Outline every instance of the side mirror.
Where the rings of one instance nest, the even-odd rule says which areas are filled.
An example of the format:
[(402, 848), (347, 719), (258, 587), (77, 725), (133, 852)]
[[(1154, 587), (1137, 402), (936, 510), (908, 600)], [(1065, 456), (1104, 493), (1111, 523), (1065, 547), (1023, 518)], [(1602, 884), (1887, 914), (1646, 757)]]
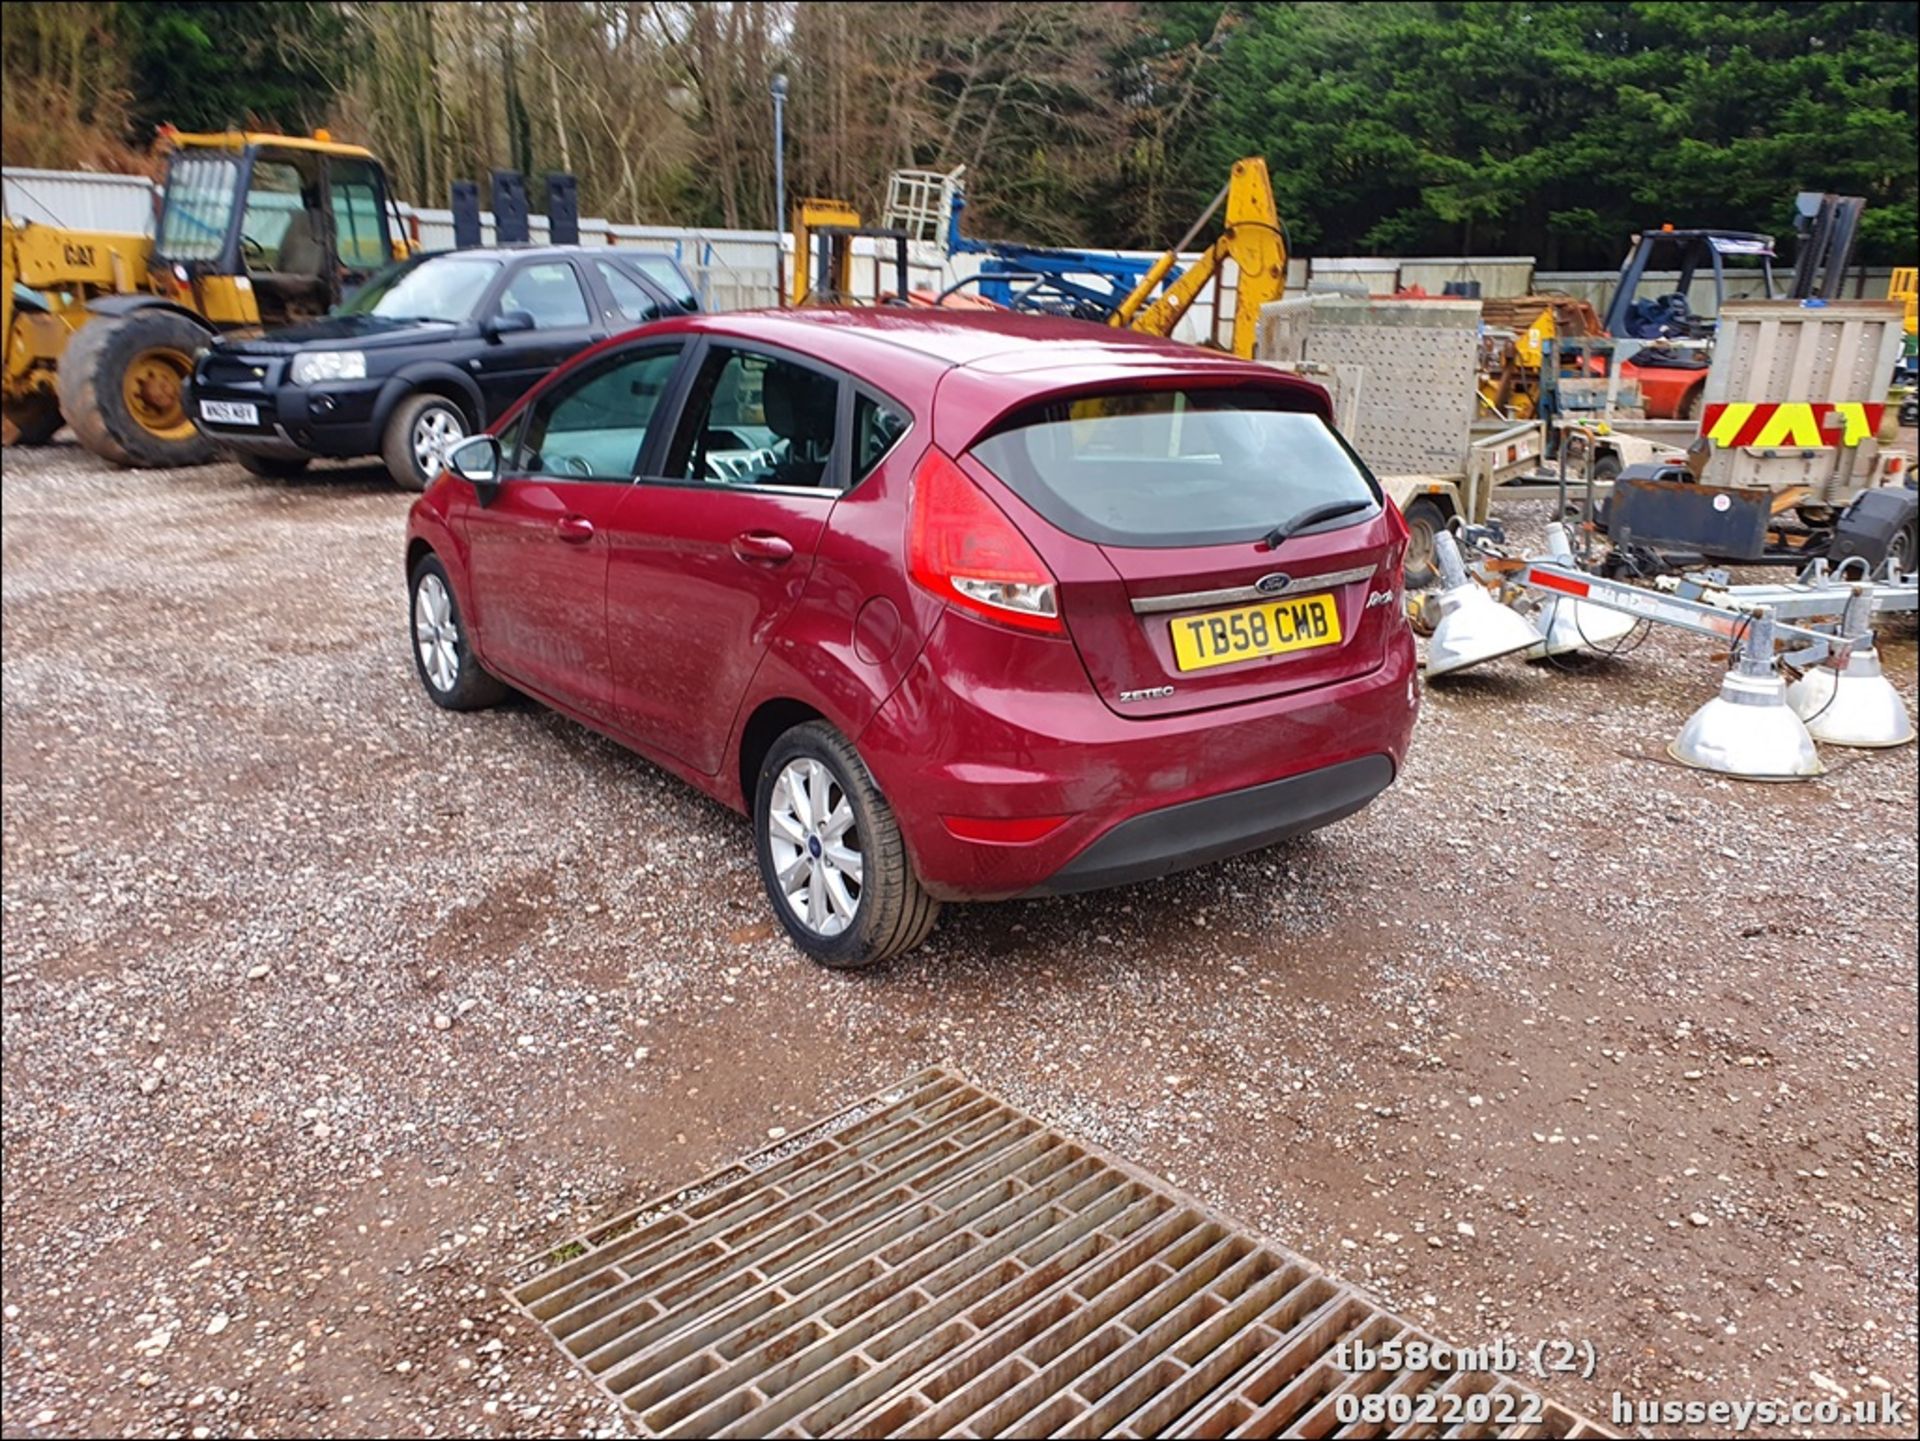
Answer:
[(466, 437), (447, 452), (447, 468), (457, 477), (472, 485), (482, 505), (489, 504), (498, 493), (502, 470), (502, 450), (499, 440), (490, 434)]
[(487, 339), (495, 341), (508, 334), (530, 331), (535, 329), (535, 319), (530, 313), (520, 310), (512, 310), (502, 312), (488, 320), (483, 327), (483, 332)]

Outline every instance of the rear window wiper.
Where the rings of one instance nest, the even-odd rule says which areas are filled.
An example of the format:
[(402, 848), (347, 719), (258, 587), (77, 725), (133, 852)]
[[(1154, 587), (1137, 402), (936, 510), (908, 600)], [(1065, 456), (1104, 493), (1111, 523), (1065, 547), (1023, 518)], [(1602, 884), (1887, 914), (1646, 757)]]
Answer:
[(1318, 523), (1371, 508), (1374, 503), (1369, 497), (1321, 504), (1300, 513), (1265, 534), (1261, 543), (1267, 550), (1274, 550), (1296, 533)]

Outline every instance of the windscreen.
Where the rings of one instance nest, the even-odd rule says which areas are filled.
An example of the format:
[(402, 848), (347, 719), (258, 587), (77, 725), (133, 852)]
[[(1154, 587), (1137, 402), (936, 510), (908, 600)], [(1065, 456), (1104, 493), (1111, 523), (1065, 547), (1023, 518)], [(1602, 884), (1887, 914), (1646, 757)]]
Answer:
[[(1005, 426), (972, 448), (974, 456), (1055, 527), (1076, 537), (1102, 544), (1143, 548), (1200, 546), (1256, 539), (1320, 505), (1344, 501), (1378, 502), (1378, 489), (1338, 436), (1316, 414), (1283, 408), (1286, 396), (1250, 389), (1137, 391), (1048, 402), (1018, 414)], [(1328, 524), (1351, 525), (1373, 513), (1362, 509)]]
[(156, 236), (154, 254), (172, 260), (214, 260), (220, 257), (232, 218), (239, 181), (239, 161), (226, 155), (187, 155), (174, 158), (168, 176), (165, 205)]
[(499, 267), (499, 261), (478, 257), (448, 256), (434, 257), (398, 267), (384, 276), (377, 276), (340, 307), (340, 313), (374, 315), (397, 320), (461, 321), (470, 317)]

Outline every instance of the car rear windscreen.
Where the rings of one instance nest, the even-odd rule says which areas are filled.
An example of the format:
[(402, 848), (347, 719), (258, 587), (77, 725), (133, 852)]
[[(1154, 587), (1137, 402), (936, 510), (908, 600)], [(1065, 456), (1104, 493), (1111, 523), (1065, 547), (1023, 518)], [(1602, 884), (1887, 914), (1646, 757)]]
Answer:
[[(972, 454), (1039, 514), (1065, 533), (1096, 543), (1130, 547), (1187, 547), (1255, 540), (1317, 506), (1343, 501), (1380, 501), (1378, 488), (1341, 439), (1314, 413), (1284, 408), (1289, 397), (1253, 388), (1134, 391), (1066, 398), (1029, 408), (972, 447)], [(1374, 513), (1370, 508), (1327, 523), (1353, 525)]]

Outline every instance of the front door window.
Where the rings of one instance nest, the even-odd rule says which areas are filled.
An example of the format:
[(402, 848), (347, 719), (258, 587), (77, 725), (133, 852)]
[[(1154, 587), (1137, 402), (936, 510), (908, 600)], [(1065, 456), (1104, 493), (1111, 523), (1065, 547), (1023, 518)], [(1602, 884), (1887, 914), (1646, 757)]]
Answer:
[(618, 354), (588, 369), (536, 404), (521, 437), (516, 468), (520, 473), (629, 483), (638, 473), (651, 420), (667, 388), (679, 356), (678, 346)]
[(535, 329), (544, 330), (586, 326), (590, 323), (587, 301), (573, 267), (564, 261), (527, 265), (510, 281), (499, 302), (498, 309), (501, 314), (520, 311), (532, 317)]

